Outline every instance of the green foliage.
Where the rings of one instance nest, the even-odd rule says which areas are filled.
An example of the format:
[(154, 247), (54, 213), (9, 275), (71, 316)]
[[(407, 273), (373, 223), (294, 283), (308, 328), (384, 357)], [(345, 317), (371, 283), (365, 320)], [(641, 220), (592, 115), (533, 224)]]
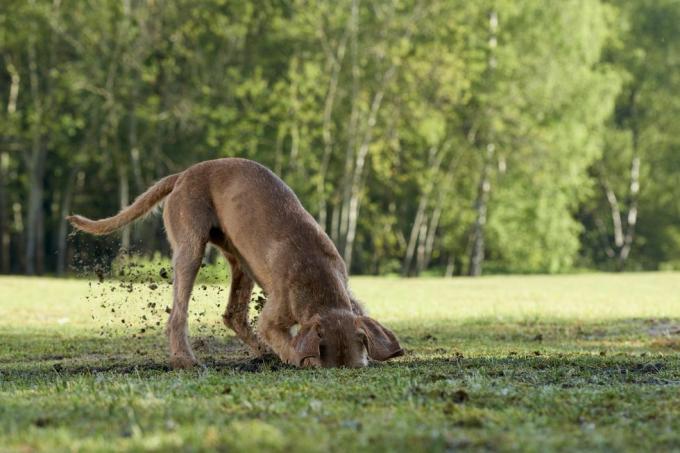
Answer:
[[(603, 57), (604, 63), (621, 74), (623, 85), (617, 99), (614, 113), (607, 122), (602, 158), (592, 168), (597, 187), (588, 203), (584, 205), (584, 224), (591, 231), (585, 236), (584, 249), (595, 251), (591, 258), (594, 263), (601, 266), (611, 263), (611, 257), (597, 251), (603, 249), (593, 245), (614, 242), (615, 231), (610, 217), (618, 210), (606, 198), (606, 187), (616, 196), (624, 230), (630, 230), (630, 212), (637, 210), (638, 214), (632, 229), (635, 235), (628, 267), (654, 269), (664, 262), (677, 260), (680, 211), (678, 180), (680, 142), (674, 121), (680, 113), (680, 102), (675, 94), (680, 90), (680, 42), (675, 24), (680, 18), (680, 10), (676, 1), (611, 1), (612, 6), (618, 7), (618, 14), (613, 22), (615, 39), (611, 40)], [(636, 184), (631, 178), (632, 162), (639, 159), (639, 180)], [(639, 194), (634, 193), (634, 186), (638, 186)]]
[[(34, 260), (46, 272), (70, 261), (75, 249), (93, 256), (103, 241), (82, 236), (64, 246), (63, 212), (77, 211), (96, 218), (110, 215), (160, 177), (205, 159), (238, 156), (259, 160), (285, 179), (335, 242), (353, 272), (370, 273), (466, 272), (481, 202), (486, 207), (485, 248), (490, 270), (502, 272), (566, 272), (575, 266), (653, 268), (678, 259), (680, 146), (674, 120), (678, 117), (680, 80), (677, 22), (680, 12), (677, 1), (571, 0), (553, 3), (524, 0), (363, 2), (358, 0), (269, 2), (243, 2), (216, 0), (157, 2), (11, 0), (0, 11), (0, 165), (0, 255), (11, 257), (11, 271), (21, 272)], [(628, 256), (614, 264), (624, 246), (611, 246), (616, 236), (605, 186), (618, 197), (623, 230), (634, 203), (639, 213)], [(147, 255), (169, 252), (160, 232), (160, 218), (132, 230), (132, 245)], [(629, 194), (631, 160), (640, 156), (639, 197)], [(37, 251), (25, 255), (30, 238), (37, 240)], [(488, 199), (479, 196), (483, 180), (489, 183)], [(29, 213), (37, 205), (40, 217)]]

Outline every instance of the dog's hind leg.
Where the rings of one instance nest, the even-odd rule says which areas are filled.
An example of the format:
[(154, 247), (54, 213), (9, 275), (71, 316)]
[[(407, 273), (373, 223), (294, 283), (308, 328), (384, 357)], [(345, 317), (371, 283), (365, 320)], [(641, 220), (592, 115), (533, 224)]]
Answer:
[(250, 299), (254, 283), (252, 279), (244, 272), (236, 259), (225, 252), (225, 255), (230, 264), (232, 272), (231, 285), (229, 299), (227, 307), (223, 316), (223, 320), (226, 326), (232, 329), (237, 335), (251, 350), (256, 355), (261, 355), (268, 350), (259, 340), (255, 334), (252, 327), (249, 322), (249, 307)]
[(205, 244), (198, 242), (190, 243), (184, 242), (173, 253), (174, 274), (173, 297), (173, 306), (168, 323), (168, 333), (170, 348), (170, 361), (173, 368), (188, 368), (198, 364), (190, 345), (188, 335), (188, 307), (194, 282), (201, 265)]
[(174, 281), (173, 286), (173, 305), (167, 326), (170, 354), (170, 363), (173, 368), (188, 368), (198, 364), (191, 348), (188, 336), (188, 308), (194, 283), (199, 270), (209, 236), (210, 222), (208, 211), (199, 209), (196, 203), (190, 204), (173, 194), (168, 198), (164, 211), (164, 222), (169, 240), (173, 250)]

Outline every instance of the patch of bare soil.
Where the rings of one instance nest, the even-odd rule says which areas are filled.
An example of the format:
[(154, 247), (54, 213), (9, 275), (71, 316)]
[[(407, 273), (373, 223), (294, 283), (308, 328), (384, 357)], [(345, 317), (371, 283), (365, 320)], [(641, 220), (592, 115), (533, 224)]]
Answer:
[(647, 329), (647, 333), (651, 336), (655, 337), (659, 337), (680, 336), (680, 324), (672, 322), (669, 320), (651, 320), (648, 322), (652, 325)]

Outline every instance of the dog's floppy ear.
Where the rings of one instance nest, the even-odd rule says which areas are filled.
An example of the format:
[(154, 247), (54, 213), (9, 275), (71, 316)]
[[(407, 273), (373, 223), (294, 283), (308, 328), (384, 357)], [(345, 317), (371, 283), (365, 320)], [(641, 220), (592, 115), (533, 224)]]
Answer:
[(312, 318), (308, 323), (302, 325), (298, 333), (293, 339), (293, 346), (296, 352), (296, 366), (302, 366), (305, 359), (310, 358), (320, 359), (320, 343), (321, 339), (320, 324), (320, 317), (317, 315)]
[(393, 332), (383, 326), (373, 319), (365, 316), (361, 316), (357, 320), (358, 327), (366, 333), (366, 346), (368, 354), (373, 360), (384, 361), (394, 357), (401, 356), (404, 352)]

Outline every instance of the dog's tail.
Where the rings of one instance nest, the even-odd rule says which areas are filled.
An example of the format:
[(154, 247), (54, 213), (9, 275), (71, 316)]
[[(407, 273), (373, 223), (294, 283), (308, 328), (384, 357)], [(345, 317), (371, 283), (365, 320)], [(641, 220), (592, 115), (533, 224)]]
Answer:
[(68, 216), (66, 219), (75, 227), (80, 230), (96, 235), (105, 235), (117, 230), (130, 223), (148, 212), (165, 197), (171, 193), (181, 173), (177, 173), (163, 178), (134, 200), (132, 204), (124, 209), (114, 216), (99, 220), (92, 220), (79, 215)]

